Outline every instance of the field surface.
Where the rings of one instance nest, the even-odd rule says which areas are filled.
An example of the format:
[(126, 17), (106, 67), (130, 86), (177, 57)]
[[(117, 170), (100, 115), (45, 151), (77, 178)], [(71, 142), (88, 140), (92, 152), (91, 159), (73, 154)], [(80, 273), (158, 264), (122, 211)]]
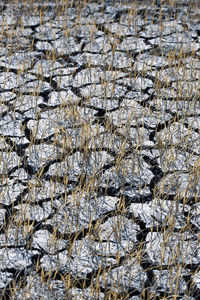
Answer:
[(0, 6), (0, 299), (59, 299), (94, 299), (186, 299), (191, 300), (200, 298), (200, 92), (200, 1), (87, 1), (1, 1)]

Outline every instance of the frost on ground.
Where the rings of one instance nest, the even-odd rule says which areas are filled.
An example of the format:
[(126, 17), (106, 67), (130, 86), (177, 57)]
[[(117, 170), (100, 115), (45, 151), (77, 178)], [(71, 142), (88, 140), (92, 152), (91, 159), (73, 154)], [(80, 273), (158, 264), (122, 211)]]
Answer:
[(76, 6), (70, 3), (30, 1), (25, 5), (23, 1), (1, 4), (0, 27), (0, 224), (0, 299), (140, 299), (199, 299), (200, 293), (199, 267), (200, 263), (200, 207), (199, 203), (200, 189), (199, 171), (200, 167), (200, 84), (200, 35), (199, 22), (200, 8), (199, 1), (148, 1), (84, 1), (84, 5)]

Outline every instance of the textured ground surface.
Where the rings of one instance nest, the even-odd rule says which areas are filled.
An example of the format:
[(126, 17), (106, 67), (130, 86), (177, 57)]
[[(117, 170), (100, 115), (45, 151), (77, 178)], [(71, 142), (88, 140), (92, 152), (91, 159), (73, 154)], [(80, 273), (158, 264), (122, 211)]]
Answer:
[[(169, 299), (197, 299), (200, 294), (200, 201), (200, 181), (197, 170), (200, 166), (200, 4), (194, 9), (180, 0), (181, 5), (161, 5), (159, 0), (152, 6), (144, 1), (130, 4), (107, 1), (103, 4), (96, 2), (96, 4), (87, 4), (84, 9), (72, 7), (62, 10), (60, 6), (49, 3), (41, 14), (36, 10), (10, 5), (3, 6), (0, 18), (0, 205), (0, 293), (7, 299), (104, 299), (160, 299), (165, 297)], [(137, 17), (130, 16), (130, 9), (134, 10)]]

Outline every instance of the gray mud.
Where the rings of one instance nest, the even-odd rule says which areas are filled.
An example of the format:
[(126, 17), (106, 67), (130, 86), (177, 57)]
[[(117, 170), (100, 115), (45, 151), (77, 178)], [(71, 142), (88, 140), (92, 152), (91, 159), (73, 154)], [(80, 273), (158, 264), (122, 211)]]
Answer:
[(0, 182), (0, 298), (6, 299), (198, 299), (200, 295), (200, 201), (200, 181), (199, 177), (200, 155), (200, 2), (175, 1), (170, 4), (163, 1), (120, 1), (97, 1), (77, 7), (74, 2), (68, 7), (55, 2), (27, 5), (15, 4), (1, 4), (0, 25)]

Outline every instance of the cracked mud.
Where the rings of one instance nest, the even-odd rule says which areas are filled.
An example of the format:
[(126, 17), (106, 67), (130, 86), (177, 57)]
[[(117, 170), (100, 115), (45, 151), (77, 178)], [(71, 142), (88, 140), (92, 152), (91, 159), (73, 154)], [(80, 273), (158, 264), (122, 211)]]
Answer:
[(199, 176), (200, 162), (200, 1), (193, 1), (179, 1), (179, 5), (157, 1), (153, 4), (147, 1), (95, 1), (76, 6), (74, 1), (67, 5), (52, 2), (28, 4), (1, 4), (0, 27), (1, 46), (0, 51), (0, 298), (5, 299), (190, 299), (200, 299), (200, 180)]

